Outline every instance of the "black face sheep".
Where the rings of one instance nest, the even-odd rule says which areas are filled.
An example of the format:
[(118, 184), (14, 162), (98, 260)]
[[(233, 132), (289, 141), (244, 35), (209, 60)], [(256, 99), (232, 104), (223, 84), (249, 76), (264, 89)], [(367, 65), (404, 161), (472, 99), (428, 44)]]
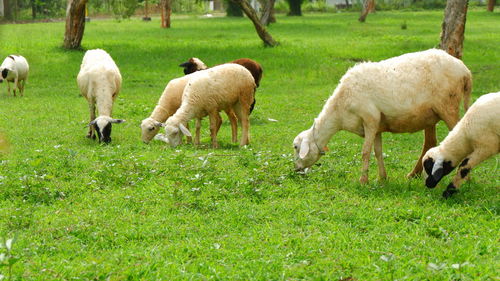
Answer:
[(459, 119), (459, 103), (464, 98), (464, 108), (468, 108), (472, 81), (470, 72), (463, 62), (440, 50), (432, 49), (426, 51), (411, 53), (378, 62), (361, 63), (348, 70), (314, 122), (311, 128), (300, 133), (293, 142), (296, 157), (295, 162), (295, 170), (303, 170), (312, 166), (324, 153), (323, 148), (337, 131), (346, 130), (365, 138), (362, 150), (362, 173), (359, 182), (367, 184), (370, 153), (373, 147), (377, 159), (380, 179), (387, 178), (382, 155), (382, 132), (404, 133), (425, 130), (425, 140), (421, 155), (409, 177), (419, 175), (422, 170), (422, 157), (428, 149), (436, 145), (436, 123), (442, 119), (451, 131)]
[(462, 182), (469, 174), (472, 169), (486, 159), (500, 152), (500, 92), (482, 95), (470, 108), (454, 129), (452, 130), (439, 146), (430, 149), (423, 158), (423, 165), (428, 176), (426, 180), (426, 186), (430, 188), (434, 188), (440, 180), (458, 166), (457, 173), (442, 195), (447, 198), (457, 192)]
[[(96, 131), (100, 142), (111, 143), (111, 131), (113, 123), (121, 123), (125, 121), (121, 119), (115, 119), (111, 117), (113, 105), (115, 99), (120, 91), (122, 79), (119, 69), (109, 54), (103, 50), (96, 49), (87, 51), (84, 56), (79, 73), (77, 77), (77, 82), (81, 93), (88, 101), (90, 112), (90, 116), (89, 131), (87, 137), (91, 138), (95, 138), (94, 130)], [(95, 112), (97, 106), (99, 115), (96, 119)]]
[(25, 84), (28, 77), (29, 70), (29, 66), (27, 60), (23, 56), (17, 55), (9, 55), (3, 62), (0, 67), (0, 83), (7, 80), (7, 91), (10, 96), (11, 93), (10, 82), (14, 82), (14, 87), (13, 91), (15, 97), (16, 95), (16, 89), (19, 89), (20, 96), (23, 96)]

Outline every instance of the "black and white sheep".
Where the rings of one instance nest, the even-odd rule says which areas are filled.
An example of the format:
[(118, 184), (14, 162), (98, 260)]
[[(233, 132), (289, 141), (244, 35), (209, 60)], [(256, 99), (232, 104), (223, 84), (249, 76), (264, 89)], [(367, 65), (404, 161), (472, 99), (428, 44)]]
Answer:
[(13, 93), (16, 97), (16, 89), (19, 89), (20, 96), (23, 96), (25, 84), (28, 77), (29, 69), (29, 65), (27, 61), (23, 56), (17, 55), (8, 55), (4, 60), (0, 67), (0, 83), (7, 80), (7, 93), (11, 95), (10, 82), (14, 82), (14, 86)]
[[(85, 52), (79, 73), (77, 77), (77, 82), (81, 93), (87, 100), (89, 105), (90, 115), (89, 131), (87, 137), (91, 138), (95, 138), (94, 130), (97, 134), (100, 142), (111, 143), (111, 132), (113, 123), (121, 123), (125, 121), (121, 119), (115, 119), (111, 117), (112, 113), (113, 104), (121, 88), (122, 78), (119, 70), (112, 58), (106, 51), (99, 49), (96, 49)], [(96, 107), (99, 115), (96, 119)]]
[(469, 174), (472, 169), (486, 159), (500, 152), (500, 92), (482, 95), (469, 109), (456, 126), (441, 143), (439, 146), (430, 149), (423, 158), (423, 165), (428, 176), (425, 183), (427, 187), (434, 188), (443, 177), (451, 172), (454, 168), (458, 166), (457, 173), (442, 195), (447, 198), (457, 192), (462, 182)]

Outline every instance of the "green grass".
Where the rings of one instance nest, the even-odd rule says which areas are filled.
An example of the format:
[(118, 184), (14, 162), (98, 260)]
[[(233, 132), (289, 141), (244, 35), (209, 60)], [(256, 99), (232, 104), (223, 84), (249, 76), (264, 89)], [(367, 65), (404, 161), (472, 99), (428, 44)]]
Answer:
[[(13, 267), (13, 280), (432, 280), (498, 280), (500, 276), (499, 229), (499, 180), (498, 157), (488, 160), (472, 172), (472, 179), (451, 200), (440, 197), (449, 176), (434, 190), (426, 189), (422, 179), (407, 180), (405, 176), (411, 169), (420, 152), (422, 133), (383, 136), (389, 180), (377, 183), (375, 159), (370, 167), (370, 185), (358, 185), (362, 139), (349, 133), (338, 133), (329, 143), (330, 150), (306, 177), (292, 172), (292, 140), (301, 131), (308, 128), (345, 71), (359, 60), (377, 60), (438, 46), (442, 12), (380, 12), (369, 16), (366, 24), (357, 23), (358, 13), (307, 14), (303, 17), (281, 17), (268, 29), (281, 44), (278, 48), (263, 48), (249, 20), (221, 18), (174, 18), (171, 30), (160, 29), (158, 18), (147, 24), (138, 20), (117, 22), (113, 20), (93, 21), (86, 26), (83, 48), (105, 48), (114, 58), (123, 73), (123, 90), (115, 104), (113, 117), (127, 119), (126, 123), (114, 126), (112, 145), (102, 146), (85, 138), (88, 115), (87, 103), (79, 94), (75, 80), (84, 51), (66, 51), (60, 48), (63, 38), (64, 22), (0, 26), (0, 58), (12, 53), (22, 53), (31, 63), (31, 75), (24, 98), (7, 97), (4, 84), (0, 89), (0, 129), (10, 142), (9, 153), (0, 154), (0, 238), (17, 237), (12, 253), (20, 259)], [(183, 74), (178, 65), (193, 55), (212, 65), (242, 57), (251, 57), (263, 64), (264, 72), (251, 125), (251, 145), (245, 149), (231, 144), (229, 124), (225, 120), (219, 135), (221, 149), (211, 150), (206, 120), (203, 125), (202, 148), (186, 145), (172, 149), (158, 142), (145, 146), (140, 140), (140, 121), (149, 115), (168, 80)], [(500, 14), (472, 10), (468, 15), (463, 59), (474, 74), (473, 98), (499, 89), (500, 49)], [(440, 122), (438, 135), (441, 140), (448, 132)], [(400, 27), (403, 21), (409, 26), (405, 31)], [(7, 269), (0, 267), (0, 274), (7, 274)]]

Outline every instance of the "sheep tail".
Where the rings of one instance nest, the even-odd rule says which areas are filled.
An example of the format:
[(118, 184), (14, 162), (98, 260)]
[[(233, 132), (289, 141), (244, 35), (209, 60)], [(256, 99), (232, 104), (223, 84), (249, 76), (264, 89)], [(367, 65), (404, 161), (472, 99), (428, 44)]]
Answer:
[(470, 103), (472, 87), (472, 79), (470, 75), (469, 75), (464, 78), (464, 96), (463, 94), (464, 102), (463, 100), (464, 106), (464, 111), (466, 112), (468, 110)]

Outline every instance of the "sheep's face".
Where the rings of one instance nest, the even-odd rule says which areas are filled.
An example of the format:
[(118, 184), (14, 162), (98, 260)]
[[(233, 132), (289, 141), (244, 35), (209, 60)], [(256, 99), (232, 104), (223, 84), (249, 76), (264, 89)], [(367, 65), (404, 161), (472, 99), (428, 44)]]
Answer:
[(142, 135), (142, 141), (145, 143), (149, 143), (158, 132), (159, 130), (163, 125), (163, 123), (157, 121), (151, 118), (147, 118), (142, 121), (141, 125)]
[(445, 158), (440, 151), (438, 147), (434, 147), (427, 151), (422, 160), (423, 165), (424, 169), (428, 176), (426, 180), (426, 186), (430, 188), (434, 188), (442, 178), (451, 172), (455, 167), (454, 163), (450, 160), (446, 159)]
[(191, 135), (189, 131), (185, 126), (181, 124), (177, 126), (175, 125), (171, 125), (167, 124), (166, 126), (165, 124), (165, 136), (167, 140), (167, 141), (173, 148), (181, 144), (182, 142), (182, 136), (185, 135), (189, 137), (191, 137)]
[(99, 142), (109, 143), (111, 142), (111, 138), (112, 124), (115, 123), (121, 123), (125, 122), (124, 120), (120, 119), (114, 119), (108, 116), (99, 116), (88, 125), (93, 126), (96, 131), (99, 138)]
[(0, 83), (4, 82), (2, 81), (5, 80), (6, 80), (8, 76), (9, 72), (9, 69), (5, 68), (1, 69), (0, 70)]
[(316, 143), (312, 140), (311, 129), (302, 132), (295, 138), (293, 144), (295, 152), (295, 171), (302, 171), (307, 168), (311, 167), (315, 162), (317, 162), (324, 153), (320, 150)]
[(195, 72), (201, 70), (207, 69), (207, 67), (202, 61), (197, 58), (191, 58), (186, 62), (179, 65), (179, 66), (184, 68), (184, 74), (187, 75)]

